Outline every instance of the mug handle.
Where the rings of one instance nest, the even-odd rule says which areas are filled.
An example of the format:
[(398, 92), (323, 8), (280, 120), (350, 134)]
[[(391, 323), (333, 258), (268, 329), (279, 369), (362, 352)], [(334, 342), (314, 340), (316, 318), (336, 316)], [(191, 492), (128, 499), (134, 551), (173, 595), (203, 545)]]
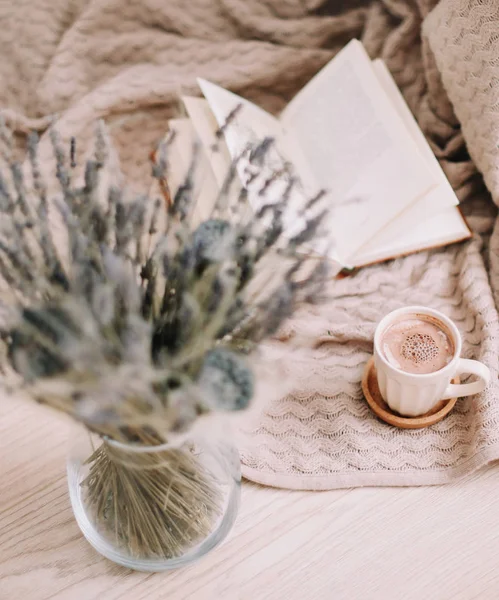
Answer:
[(449, 384), (446, 389), (441, 399), (444, 400), (477, 394), (483, 391), (487, 386), (491, 378), (491, 374), (489, 368), (479, 361), (461, 358), (459, 360), (455, 375), (460, 375), (464, 373), (476, 375), (479, 379), (473, 382), (464, 384)]

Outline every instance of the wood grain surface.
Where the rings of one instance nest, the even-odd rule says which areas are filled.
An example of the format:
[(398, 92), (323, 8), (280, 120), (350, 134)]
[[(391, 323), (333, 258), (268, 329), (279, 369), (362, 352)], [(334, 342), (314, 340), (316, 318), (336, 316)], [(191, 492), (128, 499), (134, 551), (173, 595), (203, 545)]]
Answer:
[(68, 435), (67, 423), (40, 407), (2, 399), (0, 411), (0, 600), (226, 600), (473, 600), (499, 599), (499, 469), (493, 466), (455, 485), (429, 488), (371, 488), (325, 492), (293, 492), (244, 484), (241, 512), (230, 538), (198, 564), (183, 570), (161, 574), (137, 573), (118, 567), (98, 555), (82, 537), (72, 515), (65, 479), (65, 458)]

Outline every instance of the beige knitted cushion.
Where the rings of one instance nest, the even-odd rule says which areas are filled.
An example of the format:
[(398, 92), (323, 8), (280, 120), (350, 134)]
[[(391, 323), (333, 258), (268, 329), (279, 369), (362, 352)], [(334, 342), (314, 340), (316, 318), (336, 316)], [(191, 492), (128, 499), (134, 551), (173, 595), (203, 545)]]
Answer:
[(478, 169), (483, 173), (485, 181), (496, 202), (499, 202), (499, 2), (492, 0), (442, 0), (425, 21), (424, 32), (427, 38), (437, 66), (441, 74), (443, 84), (451, 101), (460, 124), (470, 154)]

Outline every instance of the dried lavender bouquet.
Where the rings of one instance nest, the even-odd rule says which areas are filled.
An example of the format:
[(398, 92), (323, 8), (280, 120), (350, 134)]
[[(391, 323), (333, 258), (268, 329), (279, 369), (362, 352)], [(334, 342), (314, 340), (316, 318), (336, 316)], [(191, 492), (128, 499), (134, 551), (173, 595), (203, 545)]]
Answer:
[[(284, 236), (286, 213), (296, 181), (287, 167), (269, 175), (261, 168), (272, 142), (268, 139), (246, 149), (231, 167), (210, 218), (195, 227), (191, 226), (198, 155), (195, 147), (185, 180), (173, 197), (168, 192), (168, 158), (174, 131), (159, 145), (151, 171), (164, 195), (145, 197), (128, 193), (125, 187), (102, 185), (111, 149), (103, 126), (97, 128), (94, 158), (86, 163), (83, 182), (74, 183), (71, 166), (74, 144), (67, 154), (53, 128), (50, 132), (60, 193), (49, 195), (38, 161), (38, 140), (34, 134), (29, 137), (27, 159), (23, 165), (12, 159), (9, 131), (1, 129), (0, 208), (3, 214), (0, 230), (0, 274), (5, 284), (1, 305), (4, 374), (16, 373), (25, 392), (34, 399), (70, 415), (104, 440), (89, 459), (90, 472), (83, 485), (97, 518), (131, 555), (175, 557), (207, 534), (221, 509), (217, 488), (194, 454), (176, 447), (132, 457), (115, 443), (161, 445), (188, 430), (203, 414), (244, 409), (252, 399), (255, 384), (250, 358), (262, 342), (274, 334), (300, 303), (318, 301), (327, 273), (327, 260), (315, 259), (311, 266), (303, 247), (317, 235), (325, 215), (322, 192), (304, 201), (300, 209), (300, 227), (291, 235)], [(260, 209), (248, 216), (247, 189), (236, 188), (237, 170), (243, 165), (261, 201)], [(68, 257), (62, 257), (49, 224), (53, 213), (63, 220), (69, 243)]]

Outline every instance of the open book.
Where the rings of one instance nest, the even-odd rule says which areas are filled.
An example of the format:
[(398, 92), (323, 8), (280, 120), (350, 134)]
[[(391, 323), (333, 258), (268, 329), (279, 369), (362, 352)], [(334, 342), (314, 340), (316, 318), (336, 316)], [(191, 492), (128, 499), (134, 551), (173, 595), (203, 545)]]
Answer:
[[(328, 225), (334, 245), (330, 256), (346, 268), (353, 268), (469, 238), (471, 233), (458, 207), (458, 200), (384, 63), (379, 60), (371, 61), (361, 43), (354, 39), (322, 69), (295, 97), (277, 119), (250, 102), (206, 80), (197, 80), (205, 98), (183, 98), (188, 117), (174, 122), (179, 131), (177, 156), (185, 170), (186, 150), (194, 138), (198, 137), (204, 150), (203, 201), (198, 208), (198, 218), (207, 217), (231, 161), (249, 142), (273, 136), (278, 152), (294, 166), (306, 192), (312, 194), (322, 188), (328, 190), (332, 209)], [(225, 129), (226, 149), (214, 153), (215, 132), (238, 105), (237, 124)]]

